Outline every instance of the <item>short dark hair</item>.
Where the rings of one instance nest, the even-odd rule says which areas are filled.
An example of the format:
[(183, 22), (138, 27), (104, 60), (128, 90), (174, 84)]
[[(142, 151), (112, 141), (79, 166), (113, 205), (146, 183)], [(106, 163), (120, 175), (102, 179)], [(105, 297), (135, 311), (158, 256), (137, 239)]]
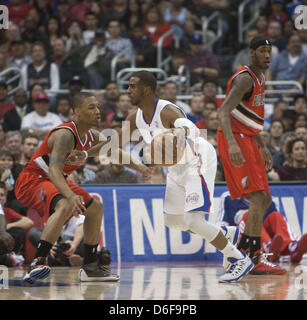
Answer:
[(39, 140), (39, 139), (37, 135), (33, 133), (28, 132), (24, 132), (26, 133), (22, 136), (22, 144), (24, 144), (26, 139), (31, 138), (37, 139), (38, 142)]
[(307, 97), (303, 94), (299, 94), (295, 96), (294, 99), (294, 105), (298, 99), (304, 99), (307, 103)]
[(145, 70), (141, 70), (143, 71), (140, 71), (133, 73), (132, 77), (136, 77), (139, 78), (140, 82), (145, 86), (146, 86), (150, 87), (153, 92), (157, 91), (156, 90), (157, 85), (157, 81), (154, 75), (151, 73)]
[(84, 100), (88, 98), (93, 96), (93, 94), (91, 93), (85, 92), (81, 92), (77, 94), (72, 98), (72, 109), (75, 110), (76, 108), (81, 106)]
[(0, 188), (5, 189), (6, 193), (7, 191), (6, 186), (4, 182), (0, 181)]
[(296, 138), (294, 139), (293, 139), (287, 142), (286, 147), (286, 152), (287, 154), (291, 154), (293, 150), (294, 144), (298, 142), (303, 142), (305, 145), (306, 148), (306, 142), (301, 138)]

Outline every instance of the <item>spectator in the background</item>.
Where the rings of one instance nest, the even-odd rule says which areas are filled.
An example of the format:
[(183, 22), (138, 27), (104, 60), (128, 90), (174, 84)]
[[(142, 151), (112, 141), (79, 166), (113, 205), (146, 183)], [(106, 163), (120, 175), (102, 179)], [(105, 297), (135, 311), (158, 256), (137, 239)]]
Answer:
[(200, 129), (206, 129), (206, 120), (209, 114), (210, 113), (217, 110), (217, 106), (215, 102), (213, 101), (209, 101), (205, 103), (204, 102), (204, 107), (203, 111), (204, 119), (200, 120), (201, 121), (196, 122), (196, 126)]
[(10, 110), (14, 108), (14, 104), (10, 101), (8, 99), (8, 86), (6, 82), (0, 79), (0, 120), (2, 120), (3, 116)]
[(53, 60), (58, 66), (60, 74), (61, 86), (63, 87), (67, 87), (69, 80), (73, 78), (73, 76), (77, 75), (82, 73), (84, 69), (80, 62), (80, 58), (75, 54), (69, 55), (66, 49), (65, 41), (61, 38), (59, 38), (54, 41), (53, 48)]
[[(153, 4), (150, 4), (147, 8), (144, 14), (144, 31), (147, 36), (151, 39), (152, 43), (152, 44), (155, 48), (157, 47), (158, 39), (164, 34), (170, 30), (171, 30), (171, 25), (168, 23), (163, 21), (163, 17), (160, 9), (157, 5)], [(173, 34), (171, 34), (164, 39), (162, 43), (162, 47), (164, 48), (168, 48), (172, 43), (173, 39)]]
[(140, 25), (142, 29), (142, 35), (143, 33), (143, 27), (141, 23), (143, 15), (142, 7), (142, 3), (140, 1), (136, 0), (129, 0), (127, 9), (125, 15), (121, 20), (122, 21), (124, 25), (124, 29), (127, 31), (133, 30), (136, 25)]
[(105, 14), (106, 20), (107, 18), (107, 23), (112, 20), (116, 20), (122, 25), (126, 24), (125, 23), (125, 19), (128, 9), (128, 1), (126, 0), (114, 0), (110, 3), (111, 7), (106, 10)]
[(132, 108), (130, 96), (126, 93), (121, 93), (119, 97), (119, 99), (117, 103), (117, 107), (116, 111), (113, 116), (111, 121), (110, 126), (112, 128), (121, 127), (122, 125), (122, 120), (123, 122), (126, 118), (130, 109)]
[(184, 50), (180, 49), (173, 49), (171, 52), (170, 71), (169, 69), (168, 75), (171, 77), (179, 78), (176, 76), (178, 76), (179, 68), (184, 65), (185, 65), (186, 61), (186, 53)]
[(86, 13), (91, 10), (92, 0), (85, 0), (78, 2), (79, 3), (73, 2), (76, 3), (70, 10), (69, 12), (69, 16), (70, 16), (74, 19), (76, 19), (82, 22), (86, 21), (85, 20)]
[[(277, 47), (279, 52), (280, 52), (285, 49), (286, 49), (287, 45), (287, 40), (282, 34), (282, 26), (280, 22), (276, 21), (273, 21), (269, 22), (267, 31), (268, 33), (268, 39), (272, 44), (272, 45)], [(273, 57), (270, 58), (274, 58), (274, 55)]]
[[(302, 51), (301, 40), (298, 34), (293, 34), (288, 41), (287, 49), (284, 50), (280, 53), (272, 60), (269, 68), (266, 73), (266, 81), (277, 80), (292, 80), (297, 81), (303, 85), (305, 84), (305, 74), (307, 66), (307, 57)], [(276, 89), (289, 89), (289, 86), (275, 86)], [(273, 86), (268, 86), (268, 89), (273, 89)]]
[[(0, 52), (0, 73), (1, 73), (7, 69), (11, 67), (10, 66), (8, 55), (6, 52)], [(10, 77), (14, 75), (14, 73), (12, 72), (8, 73), (5, 73), (7, 74), (1, 76), (0, 78), (0, 82), (1, 80), (5, 82), (9, 80)]]
[(307, 99), (305, 95), (303, 94), (301, 94), (294, 97), (294, 103), (293, 101), (295, 111), (299, 114), (299, 113), (303, 113), (307, 114)]
[(30, 111), (33, 111), (33, 105), (34, 97), (39, 93), (44, 92), (44, 90), (43, 86), (39, 83), (35, 83), (30, 87), (29, 92), (29, 96), (28, 103)]
[(57, 17), (53, 16), (51, 16), (48, 20), (43, 23), (46, 23), (45, 31), (48, 36), (49, 42), (50, 45), (53, 46), (56, 39), (61, 38), (62, 33), (60, 27), (60, 23)]
[(50, 63), (46, 58), (46, 50), (44, 44), (40, 42), (35, 42), (32, 47), (31, 55), (33, 62), (30, 64), (22, 68), (21, 73), (21, 85), (24, 90), (29, 90), (34, 83), (40, 83), (44, 89), (55, 90), (60, 89), (60, 77), (59, 70), (56, 64), (52, 62)]
[(15, 130), (16, 131), (9, 131), (5, 133), (5, 144), (4, 148), (5, 150), (10, 152), (13, 156), (16, 161), (19, 161), (21, 156), (21, 148), (22, 136), (20, 132)]
[(30, 161), (31, 158), (34, 154), (38, 147), (39, 142), (38, 138), (35, 134), (31, 133), (27, 133), (22, 136), (21, 155), (21, 159), (17, 162), (22, 165), (26, 165), (28, 161)]
[(68, 27), (67, 30), (68, 38), (66, 42), (66, 49), (69, 54), (74, 52), (74, 51), (79, 49), (83, 46), (85, 45), (84, 39), (82, 37), (82, 32), (81, 25), (79, 21), (72, 21)]
[(85, 16), (85, 20), (84, 22), (85, 26), (85, 30), (83, 30), (82, 35), (85, 45), (90, 44), (93, 40), (95, 36), (95, 33), (97, 29), (98, 24), (98, 20), (97, 17), (94, 12), (88, 11)]
[(44, 93), (38, 93), (34, 98), (34, 110), (25, 116), (22, 121), (21, 126), (22, 131), (26, 132), (30, 132), (36, 134), (40, 141), (44, 139), (45, 135), (53, 128), (58, 125), (62, 123), (62, 122), (59, 116), (49, 111), (50, 105), (50, 101), (48, 95)]
[(271, 125), (269, 133), (270, 133), (269, 143), (268, 148), (273, 158), (275, 155), (275, 154), (281, 150), (281, 138), (284, 132), (284, 130), (283, 123), (280, 121), (282, 120), (274, 120)]
[(196, 95), (192, 97), (190, 104), (191, 111), (188, 113), (187, 114), (187, 118), (196, 124), (196, 122), (203, 120), (205, 117), (204, 113), (203, 115), (204, 108), (204, 104), (203, 97), (200, 95), (196, 96)]
[(307, 167), (305, 163), (306, 158), (307, 154), (306, 143), (303, 139), (298, 138), (288, 142), (286, 146), (286, 151), (289, 156), (288, 163), (280, 167), (277, 167), (276, 170), (279, 176), (281, 181), (303, 181), (307, 180)]
[(32, 58), (25, 53), (25, 45), (24, 41), (20, 38), (16, 38), (18, 39), (13, 40), (11, 44), (12, 51), (13, 55), (9, 58), (10, 66), (12, 67), (16, 67), (20, 69), (21, 69), (26, 65), (27, 65), (32, 62)]
[(281, 99), (276, 102), (275, 101), (273, 112), (269, 117), (265, 118), (264, 123), (264, 128), (265, 130), (269, 130), (270, 127), (273, 120), (278, 120), (282, 119), (283, 113), (284, 111), (288, 109), (289, 106), (287, 101)]
[(170, 23), (172, 28), (175, 30), (177, 36), (181, 39), (182, 39), (185, 33), (185, 25), (188, 20), (191, 19), (191, 14), (187, 8), (183, 6), (183, 0), (172, 0), (170, 1), (171, 5), (170, 7), (165, 9), (164, 14), (164, 21)]
[(69, 4), (67, 0), (57, 0), (57, 13), (56, 17), (58, 18), (60, 25), (60, 29), (64, 34), (68, 29), (71, 23), (72, 19), (71, 15), (69, 13)]
[(217, 105), (218, 109), (222, 104), (224, 100), (225, 99), (219, 98), (217, 98), (218, 90), (218, 84), (215, 80), (211, 79), (208, 79), (204, 81), (202, 85), (202, 92), (204, 96), (204, 100), (205, 104), (208, 102), (213, 102)]
[(3, 127), (5, 131), (5, 132), (15, 130), (19, 131), (21, 127), (21, 122), (23, 118), (26, 114), (30, 112), (30, 107), (27, 103), (28, 99), (27, 94), (25, 90), (21, 88), (20, 88), (15, 91), (14, 95), (14, 99), (15, 107), (6, 112), (3, 117)]
[(121, 53), (125, 53), (118, 59), (118, 69), (121, 69), (126, 66), (130, 65), (133, 59), (134, 52), (133, 51), (133, 46), (131, 41), (129, 38), (125, 38), (120, 36), (121, 32), (120, 24), (119, 21), (115, 20), (110, 20), (107, 25), (107, 29), (109, 36), (106, 42), (106, 48), (113, 52), (114, 55), (117, 55)]
[[(76, 52), (79, 56), (80, 61), (80, 65), (82, 64), (88, 79), (90, 89), (100, 89), (104, 87), (110, 78), (111, 66), (111, 62), (115, 54), (108, 46), (105, 39), (105, 35), (103, 30), (99, 30), (97, 29), (95, 33), (94, 41), (87, 45), (82, 47)], [(125, 50), (124, 48), (121, 49)]]
[(25, 19), (30, 16), (32, 18), (36, 16), (35, 7), (34, 9), (33, 5), (23, 0), (10, 0), (10, 2), (7, 6), (9, 11), (9, 17), (12, 22), (17, 25), (22, 25)]
[(303, 139), (306, 143), (307, 141), (307, 129), (304, 125), (304, 127), (297, 127), (295, 130), (295, 132), (299, 138)]
[(104, 112), (108, 110), (114, 112), (116, 111), (117, 103), (119, 98), (120, 92), (118, 87), (117, 82), (113, 81), (109, 81), (111, 82), (108, 82), (105, 88), (105, 102), (102, 107), (102, 108)]
[(262, 36), (267, 37), (267, 35), (268, 19), (265, 15), (261, 14), (257, 19), (255, 25), (256, 29), (258, 30), (258, 34), (260, 35), (264, 35)]
[(297, 114), (295, 110), (289, 109), (288, 110), (284, 110), (282, 113), (281, 122), (283, 123), (284, 129), (285, 132), (292, 131), (294, 131), (294, 127), (295, 121), (297, 117)]
[(217, 57), (211, 52), (202, 48), (203, 44), (203, 39), (202, 35), (198, 33), (194, 33), (189, 40), (189, 45), (190, 49), (187, 54), (186, 59), (186, 64), (191, 72), (191, 80), (192, 84), (205, 80), (210, 79), (214, 79), (218, 77), (220, 70), (220, 66)]
[(164, 89), (163, 98), (175, 104), (184, 110), (185, 113), (189, 113), (191, 110), (190, 106), (184, 102), (183, 101), (177, 100), (178, 90), (178, 86), (176, 82), (172, 81), (167, 81), (167, 82), (164, 87)]
[(86, 167), (84, 165), (75, 170), (76, 173), (76, 177), (78, 184), (91, 184), (95, 183), (96, 175), (95, 171), (91, 169)]
[(216, 139), (217, 133), (218, 130), (217, 130), (219, 126), (219, 122), (218, 115), (217, 111), (213, 111), (209, 113), (207, 117), (206, 122), (207, 136)]
[(248, 65), (250, 62), (250, 50), (249, 46), (251, 41), (254, 37), (258, 35), (258, 30), (255, 28), (251, 28), (246, 31), (245, 40), (245, 47), (242, 49), (237, 53), (236, 53), (234, 61), (232, 65), (232, 69), (234, 73), (235, 72), (241, 67), (244, 65)]
[(155, 51), (151, 41), (147, 35), (146, 36), (144, 32), (143, 25), (141, 24), (135, 24), (132, 29), (131, 40), (133, 45), (135, 58), (137, 67), (154, 67), (155, 63), (156, 51)]
[(121, 183), (137, 183), (137, 175), (124, 167), (124, 166), (116, 164), (110, 164), (103, 170), (96, 173), (96, 178), (95, 183), (101, 184), (110, 183), (116, 184)]
[(271, 13), (269, 16), (269, 21), (277, 21), (281, 23), (285, 22), (285, 21), (287, 18), (286, 12), (284, 7), (285, 1), (283, 0), (271, 0)]
[(307, 115), (303, 113), (300, 113), (299, 115), (298, 113), (294, 123), (294, 129), (296, 129), (298, 127), (307, 127)]
[(57, 97), (56, 110), (57, 115), (58, 115), (63, 123), (71, 121), (71, 104), (70, 100), (68, 96), (61, 95)]
[(290, 18), (288, 19), (286, 19), (283, 24), (283, 34), (285, 38), (289, 40), (289, 39), (293, 34), (297, 32), (296, 28), (295, 28), (293, 20)]
[(289, 156), (287, 152), (287, 146), (288, 142), (297, 138), (298, 138), (297, 134), (293, 131), (289, 131), (284, 133), (281, 138), (281, 150), (276, 153), (273, 158), (273, 168), (277, 169), (276, 168), (285, 164), (286, 164), (289, 159)]
[(73, 97), (81, 92), (82, 88), (84, 87), (84, 83), (80, 76), (79, 75), (75, 75), (75, 76), (71, 78), (68, 84), (68, 96), (70, 101), (72, 101)]
[(7, 193), (6, 207), (10, 208), (14, 210), (23, 215), (26, 215), (27, 208), (21, 205), (21, 204), (16, 198), (14, 190), (15, 188), (15, 183), (24, 166), (18, 163), (19, 162), (15, 159), (15, 155), (8, 151), (2, 150), (0, 153), (0, 164), (1, 180), (5, 185)]

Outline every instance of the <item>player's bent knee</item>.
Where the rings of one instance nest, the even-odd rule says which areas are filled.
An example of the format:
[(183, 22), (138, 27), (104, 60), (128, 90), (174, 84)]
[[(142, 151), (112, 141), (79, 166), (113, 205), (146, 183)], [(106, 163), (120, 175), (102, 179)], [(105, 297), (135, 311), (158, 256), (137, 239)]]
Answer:
[(165, 224), (168, 228), (184, 231), (188, 230), (188, 229), (184, 222), (184, 215), (169, 214), (165, 213), (164, 214), (164, 220)]
[(97, 215), (102, 216), (104, 211), (104, 207), (103, 203), (95, 199), (94, 198), (90, 205), (87, 209), (85, 214), (91, 213), (93, 212), (97, 217)]

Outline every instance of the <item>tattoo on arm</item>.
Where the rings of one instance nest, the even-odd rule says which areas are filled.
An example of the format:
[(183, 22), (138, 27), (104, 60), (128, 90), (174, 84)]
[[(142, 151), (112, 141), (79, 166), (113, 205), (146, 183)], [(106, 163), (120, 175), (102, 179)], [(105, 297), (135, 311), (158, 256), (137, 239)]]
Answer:
[(243, 74), (239, 75), (235, 78), (233, 82), (232, 87), (223, 104), (219, 110), (218, 114), (221, 126), (224, 134), (228, 142), (234, 142), (234, 137), (231, 128), (230, 114), (232, 110), (236, 108), (241, 101), (243, 97), (246, 93), (250, 92), (253, 86), (253, 81), (251, 77), (247, 74), (243, 73)]

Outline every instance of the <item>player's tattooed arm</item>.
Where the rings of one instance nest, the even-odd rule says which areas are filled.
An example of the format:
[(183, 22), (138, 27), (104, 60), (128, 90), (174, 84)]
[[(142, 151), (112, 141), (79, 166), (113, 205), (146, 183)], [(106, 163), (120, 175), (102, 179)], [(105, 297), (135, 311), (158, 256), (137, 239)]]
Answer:
[(235, 141), (231, 128), (230, 114), (232, 110), (236, 108), (243, 98), (245, 94), (250, 92), (253, 87), (253, 81), (250, 75), (246, 73), (242, 73), (236, 77), (233, 81), (231, 89), (220, 109), (218, 111), (218, 115), (223, 132), (229, 144), (235, 143)]
[(49, 175), (50, 179), (54, 184), (57, 188), (61, 194), (68, 198), (74, 195), (74, 194), (68, 186), (64, 177), (63, 172), (67, 154), (72, 151), (75, 145), (74, 135), (67, 129), (62, 130), (58, 130), (52, 133), (49, 139), (48, 144), (52, 151), (51, 152), (49, 163)]

